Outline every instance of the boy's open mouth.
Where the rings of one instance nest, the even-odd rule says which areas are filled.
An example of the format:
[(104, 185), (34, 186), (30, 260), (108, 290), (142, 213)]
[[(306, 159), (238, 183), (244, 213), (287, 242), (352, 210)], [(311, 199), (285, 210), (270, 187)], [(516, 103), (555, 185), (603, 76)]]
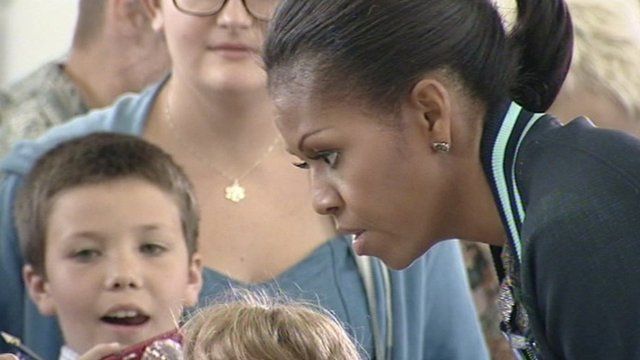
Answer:
[(109, 324), (123, 326), (136, 326), (141, 325), (148, 321), (150, 317), (137, 311), (133, 310), (120, 310), (109, 313), (101, 318), (101, 320)]

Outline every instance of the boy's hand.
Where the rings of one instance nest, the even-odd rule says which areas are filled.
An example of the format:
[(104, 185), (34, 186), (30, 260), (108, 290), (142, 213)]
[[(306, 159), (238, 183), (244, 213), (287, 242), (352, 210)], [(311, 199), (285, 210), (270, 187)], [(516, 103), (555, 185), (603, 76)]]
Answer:
[[(95, 346), (81, 356), (80, 356), (78, 360), (99, 360), (104, 358), (110, 355), (112, 355), (120, 351), (124, 347), (118, 343), (109, 343), (107, 344), (100, 344)], [(0, 360), (4, 360), (6, 359), (0, 358)]]
[(19, 360), (19, 358), (13, 354), (7, 353), (3, 353), (5, 354), (0, 354), (0, 360)]

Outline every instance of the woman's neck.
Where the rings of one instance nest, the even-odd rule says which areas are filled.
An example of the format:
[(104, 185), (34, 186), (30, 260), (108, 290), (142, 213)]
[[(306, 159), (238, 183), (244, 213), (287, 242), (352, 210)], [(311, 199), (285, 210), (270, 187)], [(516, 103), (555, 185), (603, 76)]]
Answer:
[(455, 185), (455, 193), (452, 197), (452, 213), (450, 217), (455, 223), (450, 227), (455, 231), (454, 237), (466, 240), (494, 245), (502, 246), (506, 240), (506, 233), (502, 223), (496, 201), (481, 162), (481, 146), (485, 113), (484, 108), (479, 105), (475, 105), (462, 116), (457, 117), (453, 124), (454, 144), (457, 157), (456, 165), (453, 169), (450, 177)]
[(443, 193), (446, 194), (443, 203), (441, 218), (443, 225), (443, 233), (439, 234), (439, 238), (444, 239), (456, 238), (476, 242), (502, 246), (506, 240), (506, 236), (492, 192), (479, 160), (470, 158), (461, 158), (456, 159), (456, 164), (446, 176), (450, 185)]
[(216, 89), (203, 91), (192, 86), (175, 81), (170, 80), (164, 92), (168, 99), (172, 113), (176, 117), (175, 121), (195, 138), (203, 137), (223, 141), (228, 139), (247, 136), (252, 133), (265, 134), (266, 130), (275, 130), (273, 123), (275, 115), (275, 109), (268, 95), (266, 88), (235, 90)]
[(226, 166), (225, 159), (233, 159), (233, 164), (228, 164), (231, 169), (235, 166), (243, 168), (272, 145), (278, 135), (274, 123), (275, 111), (265, 89), (240, 93), (217, 91), (204, 92), (189, 86), (185, 86), (171, 78), (158, 96), (152, 118), (156, 122), (152, 126), (159, 143), (173, 143), (175, 148), (183, 147), (183, 151), (197, 154), (202, 158), (219, 159), (220, 166)]

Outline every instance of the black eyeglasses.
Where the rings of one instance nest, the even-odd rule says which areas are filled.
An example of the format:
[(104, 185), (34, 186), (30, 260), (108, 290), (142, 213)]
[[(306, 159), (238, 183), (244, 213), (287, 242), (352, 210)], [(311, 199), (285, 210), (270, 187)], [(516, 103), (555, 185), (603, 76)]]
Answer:
[[(216, 14), (222, 10), (229, 0), (172, 0), (177, 9), (187, 14), (197, 16), (211, 16)], [(267, 21), (271, 19), (280, 0), (241, 0), (248, 13), (257, 19)]]

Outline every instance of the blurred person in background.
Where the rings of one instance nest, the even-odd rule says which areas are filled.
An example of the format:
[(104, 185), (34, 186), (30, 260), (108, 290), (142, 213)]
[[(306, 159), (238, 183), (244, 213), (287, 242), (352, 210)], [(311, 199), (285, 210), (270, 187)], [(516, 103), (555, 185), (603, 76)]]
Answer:
[(566, 0), (573, 17), (575, 38), (573, 59), (571, 69), (558, 97), (549, 111), (565, 122), (580, 115), (584, 115), (591, 119), (598, 127), (620, 130), (636, 136), (640, 136), (640, 3), (636, 0), (612, 0), (608, 1), (590, 0)]
[(5, 89), (6, 98), (4, 102), (0, 98), (0, 158), (4, 157), (16, 140), (36, 138), (51, 127), (60, 124), (77, 115), (85, 113), (91, 109), (109, 105), (120, 95), (126, 92), (137, 92), (161, 78), (168, 72), (170, 61), (163, 37), (152, 29), (149, 18), (140, 0), (80, 0), (77, 19), (71, 49), (65, 57), (47, 63)]

